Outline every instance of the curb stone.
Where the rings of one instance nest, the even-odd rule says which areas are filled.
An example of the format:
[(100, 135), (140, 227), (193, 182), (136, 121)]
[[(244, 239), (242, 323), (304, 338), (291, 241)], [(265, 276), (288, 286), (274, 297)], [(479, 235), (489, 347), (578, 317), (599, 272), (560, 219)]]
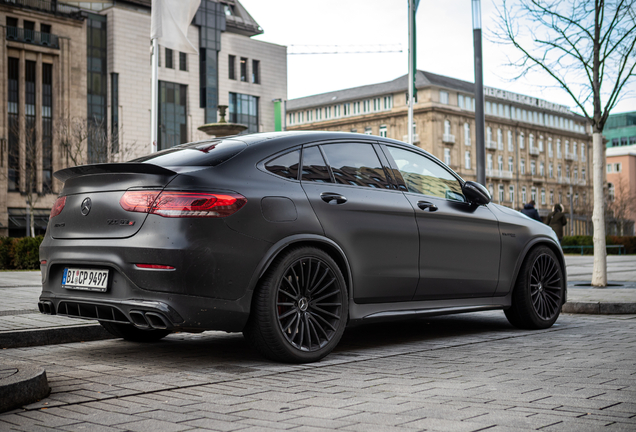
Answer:
[(13, 364), (0, 364), (0, 413), (25, 405), (38, 401), (49, 395), (50, 391), (45, 370), (39, 367)]
[(567, 302), (562, 307), (562, 313), (581, 314), (636, 314), (636, 303), (620, 303), (598, 302)]
[(115, 338), (105, 330), (98, 324), (90, 324), (88, 325), (81, 325), (30, 330), (23, 330), (0, 332), (0, 347), (5, 348), (13, 348), (59, 344), (110, 339)]

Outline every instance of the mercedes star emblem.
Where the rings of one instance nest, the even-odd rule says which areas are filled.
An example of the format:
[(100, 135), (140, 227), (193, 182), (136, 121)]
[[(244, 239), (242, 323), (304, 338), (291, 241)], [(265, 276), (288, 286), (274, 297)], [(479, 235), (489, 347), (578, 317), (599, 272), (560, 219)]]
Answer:
[(86, 198), (82, 201), (81, 206), (81, 212), (84, 216), (88, 215), (91, 209), (91, 205), (92, 203), (90, 198)]

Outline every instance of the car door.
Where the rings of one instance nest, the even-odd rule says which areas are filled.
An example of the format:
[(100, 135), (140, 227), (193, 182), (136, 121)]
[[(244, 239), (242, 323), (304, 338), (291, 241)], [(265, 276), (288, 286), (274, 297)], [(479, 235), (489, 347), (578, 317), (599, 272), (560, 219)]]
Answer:
[(500, 236), (497, 218), (487, 206), (478, 206), (468, 203), (462, 194), (460, 180), (447, 168), (433, 158), (414, 151), (388, 145), (384, 148), (394, 171), (394, 177), (408, 189), (404, 194), (414, 207), (419, 231), (420, 247), (419, 251), (420, 277), (414, 300), (433, 300), (492, 296), (497, 288), (500, 257)]
[(358, 303), (366, 303), (392, 301), (406, 301), (412, 298), (416, 290), (419, 276), (418, 251), (418, 233), (413, 208), (403, 194), (392, 185), (381, 163), (375, 148), (371, 143), (357, 142), (338, 142), (304, 147), (303, 155), (301, 183), (327, 237), (336, 242), (345, 252), (352, 272), (354, 300)]

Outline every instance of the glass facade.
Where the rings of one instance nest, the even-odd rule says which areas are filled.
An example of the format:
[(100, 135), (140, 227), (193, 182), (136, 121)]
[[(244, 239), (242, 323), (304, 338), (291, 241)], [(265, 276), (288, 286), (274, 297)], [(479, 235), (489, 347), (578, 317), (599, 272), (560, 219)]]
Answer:
[(31, 191), (37, 191), (37, 147), (36, 138), (37, 134), (36, 117), (36, 62), (27, 60), (25, 63), (25, 153), (25, 189)]
[(8, 146), (8, 191), (18, 191), (20, 180), (20, 156), (19, 133), (19, 59), (9, 57), (8, 60)]
[(230, 122), (247, 125), (248, 129), (243, 133), (254, 133), (258, 132), (259, 120), (259, 98), (254, 96), (243, 94), (229, 92), (229, 109)]
[(116, 155), (119, 151), (119, 86), (118, 73), (111, 73), (111, 153)]
[(159, 117), (158, 150), (163, 150), (187, 142), (187, 86), (182, 84), (160, 81), (159, 84)]
[(106, 162), (108, 157), (107, 134), (107, 49), (107, 27), (106, 16), (88, 14), (87, 25), (87, 61), (88, 65), (87, 78), (87, 118), (88, 140), (88, 163)]
[(52, 108), (52, 64), (43, 63), (42, 66), (42, 189), (44, 193), (48, 193), (52, 192)]

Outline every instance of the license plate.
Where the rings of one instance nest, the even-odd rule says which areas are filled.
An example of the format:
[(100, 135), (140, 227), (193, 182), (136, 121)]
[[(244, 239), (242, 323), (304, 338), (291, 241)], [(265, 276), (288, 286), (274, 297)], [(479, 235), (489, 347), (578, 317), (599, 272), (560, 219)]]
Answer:
[(65, 288), (91, 291), (104, 292), (107, 290), (108, 274), (108, 270), (90, 269), (83, 269), (65, 268), (62, 281), (62, 284)]

